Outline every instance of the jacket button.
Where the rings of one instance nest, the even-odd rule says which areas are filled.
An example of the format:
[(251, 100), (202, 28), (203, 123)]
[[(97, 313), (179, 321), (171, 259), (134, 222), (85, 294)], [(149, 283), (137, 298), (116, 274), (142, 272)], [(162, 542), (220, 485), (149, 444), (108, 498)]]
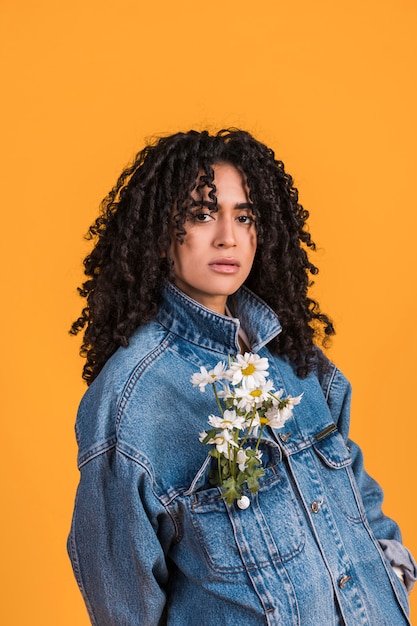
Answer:
[(318, 501), (313, 501), (310, 506), (311, 511), (314, 513), (318, 513), (323, 503)]
[(349, 580), (351, 580), (351, 576), (347, 575), (340, 577), (339, 582), (338, 580), (338, 585), (340, 589), (343, 589), (346, 585)]
[(250, 505), (250, 500), (247, 496), (243, 495), (238, 501), (237, 499), (237, 506), (242, 510), (243, 510), (247, 509)]

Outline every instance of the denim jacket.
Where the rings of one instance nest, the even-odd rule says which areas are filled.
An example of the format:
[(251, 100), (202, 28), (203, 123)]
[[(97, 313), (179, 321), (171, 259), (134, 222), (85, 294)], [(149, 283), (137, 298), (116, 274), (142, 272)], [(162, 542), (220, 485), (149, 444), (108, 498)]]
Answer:
[[(93, 624), (103, 626), (218, 626), (222, 625), (325, 626), (392, 626), (409, 624), (407, 590), (395, 574), (392, 565), (402, 565), (409, 581), (415, 577), (415, 563), (402, 544), (398, 526), (381, 512), (382, 490), (364, 470), (362, 452), (348, 437), (350, 385), (338, 369), (330, 363), (323, 373), (314, 372), (304, 379), (298, 378), (286, 360), (270, 354), (266, 344), (282, 330), (274, 311), (243, 286), (228, 302), (235, 318), (213, 313), (168, 283), (156, 319), (135, 332), (127, 348), (120, 348), (110, 359), (81, 401), (76, 426), (81, 476), (68, 545), (72, 565)], [(207, 415), (218, 412), (212, 394), (193, 387), (189, 379), (201, 366), (210, 367), (239, 351), (238, 332), (241, 323), (249, 339), (252, 351), (270, 360), (270, 379), (287, 394), (304, 397), (282, 429), (266, 433), (262, 443), (264, 472), (257, 495), (248, 494), (252, 504), (245, 510), (225, 504), (217, 487), (211, 487), (208, 478), (210, 463), (206, 447), (199, 442), (199, 433), (207, 427)]]

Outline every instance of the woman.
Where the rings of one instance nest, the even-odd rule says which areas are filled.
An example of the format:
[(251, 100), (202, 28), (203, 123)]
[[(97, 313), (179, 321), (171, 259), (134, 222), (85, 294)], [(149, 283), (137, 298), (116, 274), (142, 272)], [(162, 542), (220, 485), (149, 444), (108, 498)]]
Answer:
[[(348, 439), (350, 386), (339, 370), (325, 358), (314, 342), (334, 334), (332, 323), (307, 294), (309, 275), (317, 273), (306, 252), (315, 245), (306, 229), (307, 212), (300, 206), (292, 180), (271, 150), (243, 131), (229, 130), (213, 135), (191, 131), (164, 138), (141, 152), (104, 201), (102, 213), (90, 230), (97, 243), (85, 262), (87, 280), (80, 291), (88, 304), (72, 328), (73, 334), (85, 328), (82, 352), (87, 359), (83, 376), (90, 386), (80, 405), (76, 428), (81, 476), (68, 546), (73, 567), (93, 624), (104, 625), (308, 625), (391, 626), (409, 623), (407, 593), (416, 578), (416, 563), (403, 545), (397, 525), (381, 513), (382, 490), (364, 471), (361, 450)], [(283, 428), (263, 428), (257, 460), (261, 466), (257, 488), (242, 483), (243, 500), (226, 501), (222, 488), (209, 482), (216, 460), (202, 443), (208, 417), (217, 410), (215, 397), (190, 384), (197, 372), (214, 372), (217, 362), (228, 362), (239, 354), (267, 360), (274, 387), (297, 399)]]

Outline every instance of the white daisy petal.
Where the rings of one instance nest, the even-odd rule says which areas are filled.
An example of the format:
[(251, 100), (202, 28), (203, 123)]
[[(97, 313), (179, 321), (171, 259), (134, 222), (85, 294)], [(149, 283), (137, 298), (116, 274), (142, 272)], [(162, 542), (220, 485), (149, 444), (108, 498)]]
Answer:
[(241, 384), (244, 388), (252, 389), (264, 385), (268, 374), (267, 370), (269, 366), (268, 359), (259, 357), (257, 354), (250, 353), (246, 353), (243, 355), (237, 355), (236, 360), (230, 366), (229, 373), (230, 371), (231, 380), (233, 385)]
[(207, 384), (213, 384), (225, 378), (226, 368), (225, 364), (222, 362), (218, 362), (214, 368), (209, 371), (203, 366), (200, 367), (200, 372), (194, 373), (191, 378), (191, 381), (194, 387), (199, 387), (200, 391), (204, 392)]

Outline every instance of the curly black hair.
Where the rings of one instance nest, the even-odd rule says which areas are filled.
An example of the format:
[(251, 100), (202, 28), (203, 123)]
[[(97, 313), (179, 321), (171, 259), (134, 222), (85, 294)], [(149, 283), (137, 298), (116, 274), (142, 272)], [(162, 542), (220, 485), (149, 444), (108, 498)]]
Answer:
[(298, 193), (282, 162), (276, 159), (273, 151), (243, 130), (227, 129), (216, 133), (190, 131), (161, 138), (138, 153), (133, 163), (123, 171), (114, 187), (102, 202), (100, 215), (89, 229), (87, 238), (96, 240), (94, 248), (84, 261), (85, 274), (88, 278), (79, 289), (79, 294), (87, 300), (87, 305), (69, 331), (75, 335), (85, 327), (81, 353), (87, 359), (82, 376), (89, 385), (119, 346), (127, 346), (130, 337), (137, 327), (146, 323), (156, 315), (163, 282), (173, 279), (173, 267), (169, 256), (172, 215), (174, 206), (176, 235), (180, 242), (185, 234), (185, 222), (193, 205), (192, 192), (206, 185), (210, 188), (210, 197), (215, 198), (213, 164), (224, 163), (232, 164), (245, 175), (257, 222), (258, 245), (252, 269), (245, 283), (277, 313), (283, 330), (268, 346), (272, 352), (285, 356), (292, 364), (299, 377), (306, 377), (316, 360), (315, 338), (321, 337), (323, 345), (334, 330), (330, 317), (321, 312), (318, 303), (308, 296), (309, 275), (315, 275), (319, 269), (309, 261), (307, 250), (316, 248), (306, 227), (308, 212), (298, 203)]

